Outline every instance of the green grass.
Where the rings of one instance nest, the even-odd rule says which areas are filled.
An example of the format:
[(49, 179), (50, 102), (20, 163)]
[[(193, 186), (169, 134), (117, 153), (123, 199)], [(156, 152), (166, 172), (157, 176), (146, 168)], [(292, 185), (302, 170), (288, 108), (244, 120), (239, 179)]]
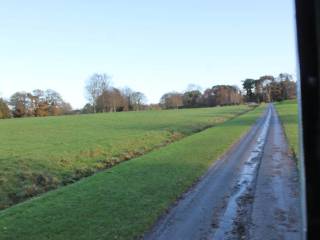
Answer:
[(275, 105), (280, 117), (281, 121), (283, 124), (288, 141), (291, 148), (294, 152), (297, 157), (299, 153), (298, 151), (299, 147), (298, 126), (298, 108), (297, 101), (295, 100), (287, 100), (289, 101), (285, 101), (278, 103), (275, 104)]
[(59, 186), (76, 181), (97, 171), (111, 166), (118, 162), (138, 156), (205, 128), (223, 122), (249, 109), (245, 105), (239, 106), (179, 110), (157, 111), (131, 112), (101, 114), (39, 118), (0, 120), (1, 145), (0, 152), (0, 209)]
[(263, 106), (217, 126), (192, 135), (160, 149), (156, 150), (130, 161), (125, 162), (112, 168), (81, 180), (74, 184), (49, 192), (38, 197), (4, 210), (0, 212), (0, 239), (30, 240), (59, 239), (77, 240), (86, 239), (133, 239), (140, 236), (151, 227), (155, 220), (193, 184), (200, 176), (204, 174), (208, 167), (245, 133), (261, 114), (264, 108)]

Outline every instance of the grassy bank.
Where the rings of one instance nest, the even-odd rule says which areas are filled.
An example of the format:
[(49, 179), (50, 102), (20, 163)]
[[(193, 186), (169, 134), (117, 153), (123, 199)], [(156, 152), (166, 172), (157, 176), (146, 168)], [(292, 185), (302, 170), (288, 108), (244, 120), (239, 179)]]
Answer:
[(297, 157), (298, 155), (298, 148), (299, 144), (298, 131), (298, 108), (297, 101), (295, 100), (288, 100), (290, 101), (285, 101), (278, 103), (275, 104), (276, 109), (279, 114), (281, 121), (283, 124), (288, 141), (290, 146), (294, 152)]
[(59, 239), (77, 240), (86, 239), (133, 239), (144, 233), (165, 210), (205, 172), (215, 159), (222, 155), (226, 150), (244, 134), (262, 113), (264, 107), (260, 107), (252, 111), (217, 126), (195, 134), (160, 149), (119, 165), (73, 184), (48, 193), (0, 212), (0, 239), (32, 240)]
[(0, 120), (1, 143), (0, 152), (0, 210), (28, 198), (57, 187), (57, 186), (74, 182), (99, 170), (107, 168), (117, 163), (143, 154), (153, 149), (158, 148), (204, 128), (221, 123), (247, 110), (246, 105), (239, 106), (193, 109), (160, 111), (111, 113), (105, 114), (87, 115), (37, 118)]

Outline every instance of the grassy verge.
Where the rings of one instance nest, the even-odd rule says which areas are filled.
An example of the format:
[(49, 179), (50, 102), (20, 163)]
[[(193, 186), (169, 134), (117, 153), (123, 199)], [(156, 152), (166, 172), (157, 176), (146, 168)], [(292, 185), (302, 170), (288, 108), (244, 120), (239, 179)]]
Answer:
[(246, 132), (261, 114), (264, 108), (260, 107), (252, 111), (217, 126), (195, 134), (160, 149), (119, 165), (90, 177), (83, 179), (76, 183), (50, 192), (38, 197), (0, 212), (0, 239), (32, 240), (65, 239), (71, 240), (92, 239), (133, 239), (140, 236), (149, 228), (161, 214), (207, 170), (209, 166)]
[(237, 106), (195, 109), (160, 111), (128, 112), (88, 115), (0, 120), (1, 141), (0, 154), (0, 210), (31, 197), (66, 184), (74, 182), (84, 177), (91, 175), (99, 170), (108, 168), (122, 161), (127, 160), (168, 144), (176, 140), (210, 126), (221, 123), (250, 109), (243, 105)]
[(282, 123), (284, 127), (287, 138), (290, 146), (295, 155), (298, 156), (299, 137), (298, 136), (298, 108), (297, 101), (295, 100), (288, 100), (290, 101), (285, 101), (278, 103), (274, 104), (280, 117)]

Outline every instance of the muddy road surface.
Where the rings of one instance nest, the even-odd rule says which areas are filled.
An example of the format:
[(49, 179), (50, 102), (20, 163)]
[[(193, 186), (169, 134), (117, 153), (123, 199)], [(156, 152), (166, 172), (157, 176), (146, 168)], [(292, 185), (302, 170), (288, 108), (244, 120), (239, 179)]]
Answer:
[(286, 239), (291, 240), (300, 239), (301, 233), (300, 229), (301, 223), (298, 172), (295, 162), (290, 153), (279, 118), (272, 104), (270, 104), (263, 115), (245, 136), (231, 148), (229, 152), (214, 164), (195, 186), (164, 216), (163, 216), (145, 236), (145, 239), (162, 240), (215, 239), (219, 240), (238, 239)]

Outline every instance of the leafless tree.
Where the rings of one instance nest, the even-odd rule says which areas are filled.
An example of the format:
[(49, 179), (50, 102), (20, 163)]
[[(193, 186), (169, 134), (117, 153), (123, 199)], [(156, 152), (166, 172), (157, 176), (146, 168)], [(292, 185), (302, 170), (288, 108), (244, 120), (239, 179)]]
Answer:
[(29, 105), (28, 100), (28, 93), (26, 92), (15, 92), (10, 98), (10, 105), (12, 106), (13, 110), (13, 116), (16, 117), (22, 117), (28, 114), (28, 109)]
[(142, 106), (146, 101), (146, 96), (141, 92), (133, 92), (132, 95), (131, 103), (133, 107), (133, 110), (138, 111), (136, 110), (141, 110)]
[(133, 111), (141, 110), (143, 105), (146, 101), (146, 97), (143, 93), (138, 91), (134, 91), (131, 89), (127, 87), (122, 90), (122, 93), (124, 97), (125, 97), (127, 102), (127, 106), (128, 110), (135, 110)]
[(170, 92), (163, 95), (160, 100), (160, 104), (166, 108), (168, 109), (173, 108), (178, 108), (183, 106), (183, 94), (175, 92)]
[(109, 89), (104, 91), (97, 99), (97, 104), (96, 108), (97, 112), (110, 112), (123, 111), (127, 110), (127, 101), (119, 89), (115, 88), (111, 88)]
[(126, 87), (122, 89), (122, 95), (125, 97), (127, 105), (126, 108), (127, 106), (127, 110), (133, 110), (133, 105), (132, 107), (133, 101), (133, 96), (132, 96), (134, 92), (131, 88), (127, 87)]
[[(102, 96), (103, 99), (104, 97), (102, 93), (107, 90), (110, 86), (110, 81), (111, 77), (106, 74), (100, 74), (96, 73), (92, 75), (87, 82), (85, 88), (87, 93), (87, 97), (91, 104), (92, 104), (94, 112), (96, 112), (96, 110), (97, 100), (99, 96)], [(101, 100), (104, 102), (104, 99)]]

